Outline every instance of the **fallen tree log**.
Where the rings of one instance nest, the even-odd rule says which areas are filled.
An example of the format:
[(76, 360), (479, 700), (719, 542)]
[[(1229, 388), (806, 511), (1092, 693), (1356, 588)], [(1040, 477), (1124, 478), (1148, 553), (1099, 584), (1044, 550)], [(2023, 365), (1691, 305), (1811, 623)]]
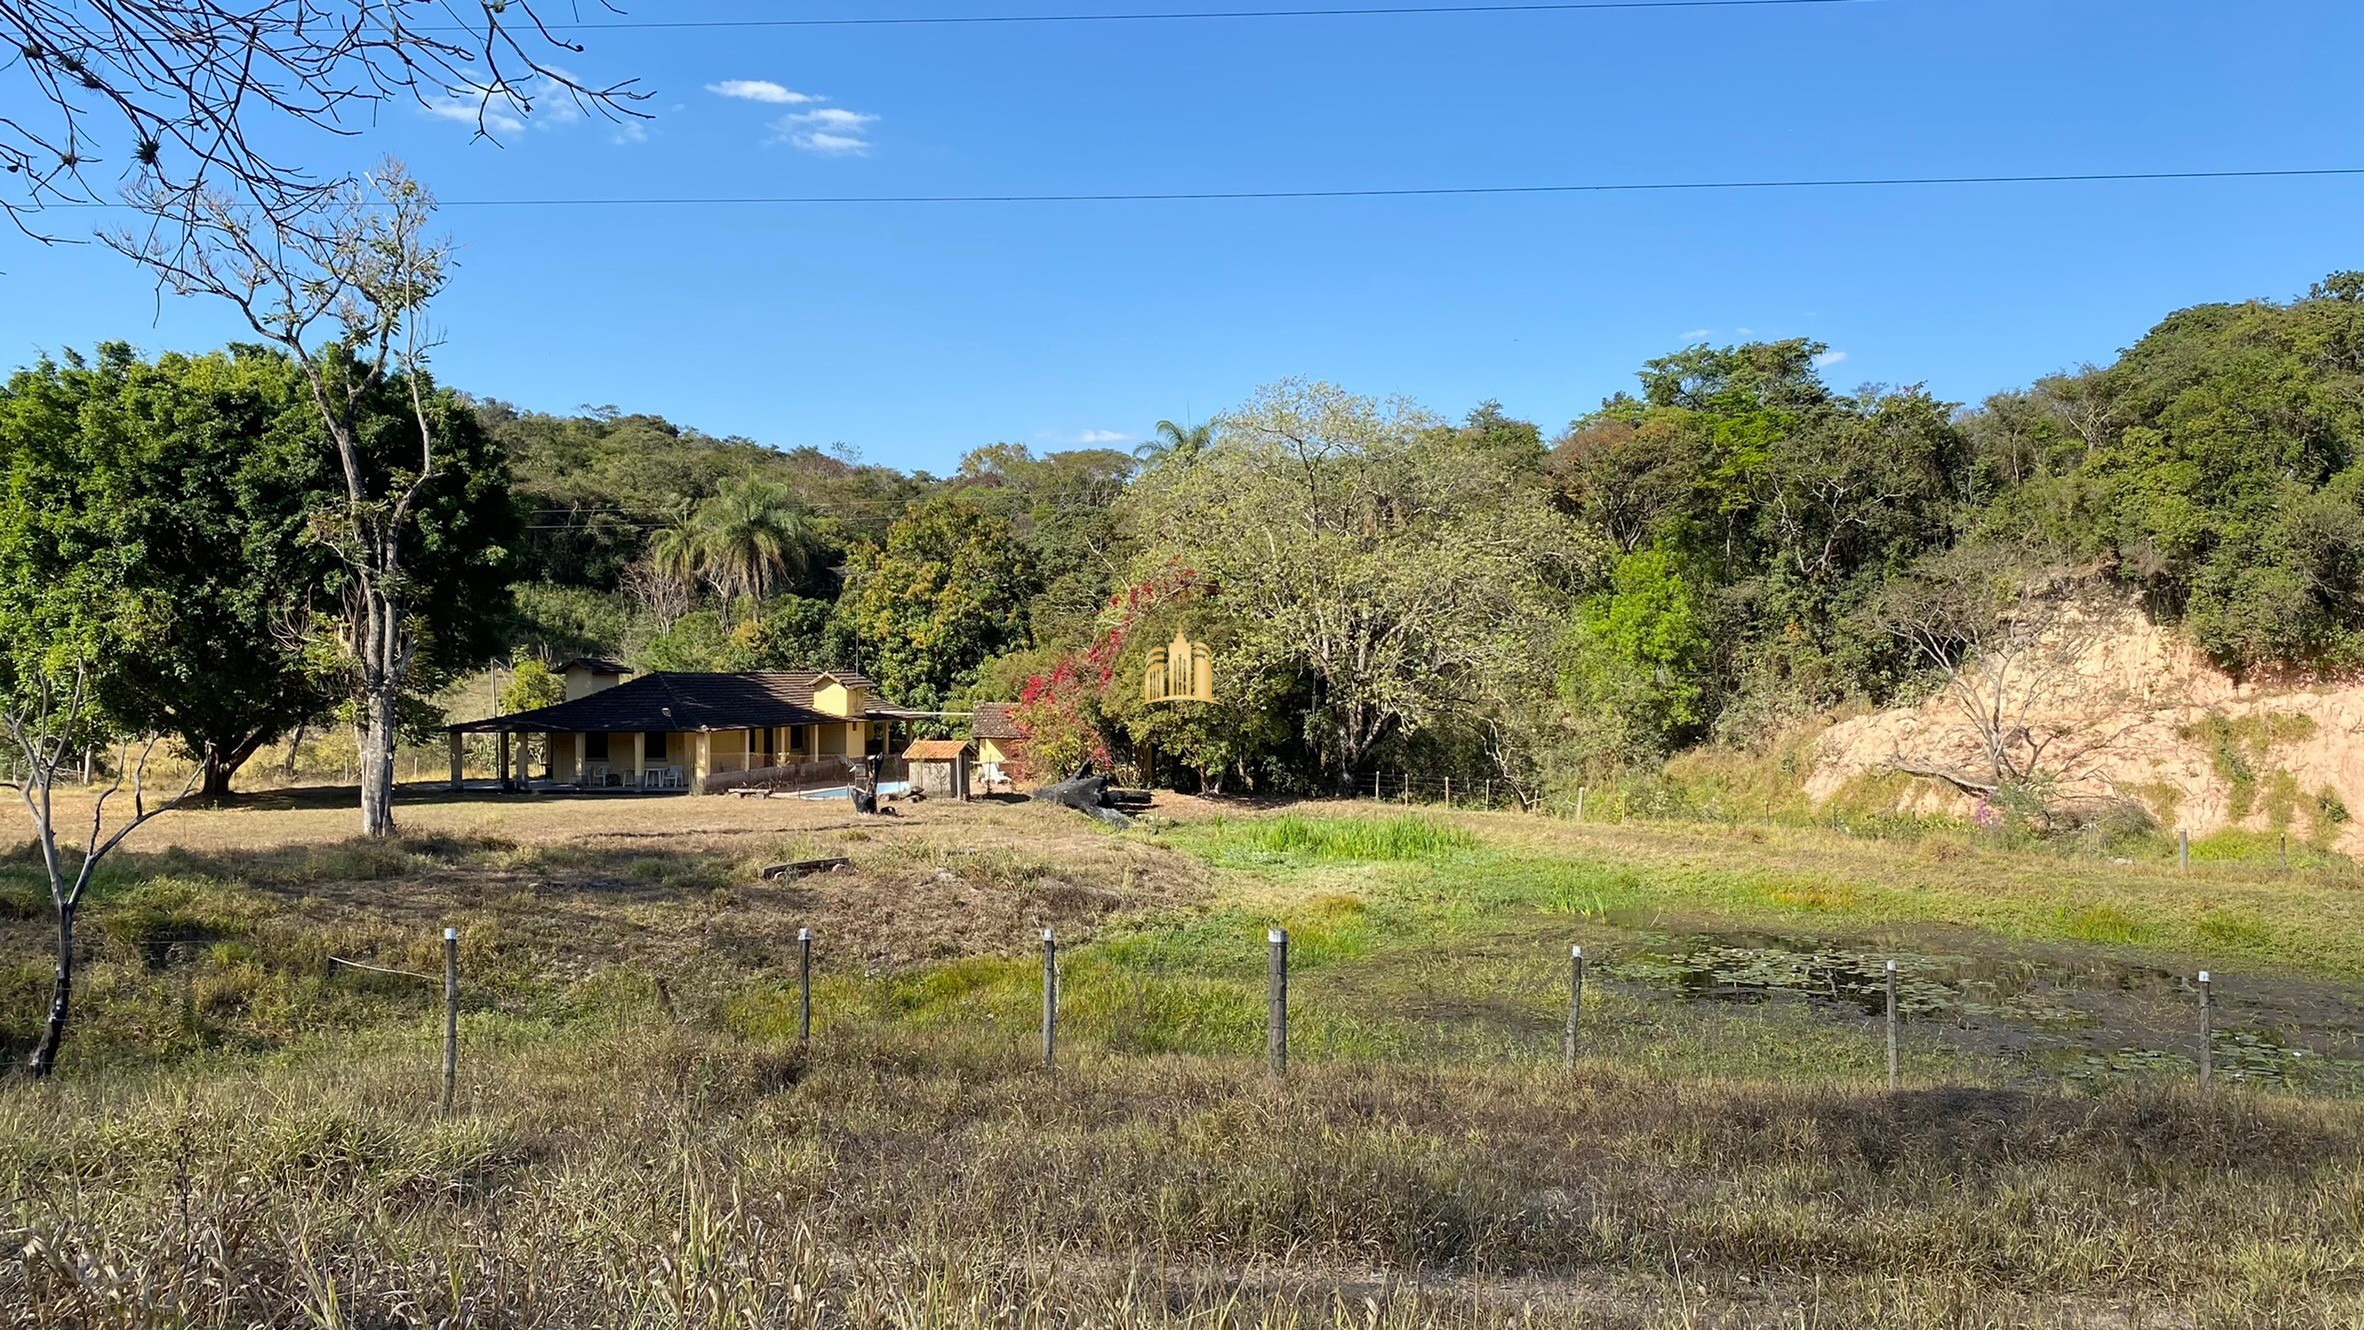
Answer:
[(1905, 774), (1939, 780), (1950, 785), (1965, 794), (1977, 797), (1992, 796), (2001, 786), (1993, 780), (1982, 780), (1958, 769), (1914, 762), (1899, 756), (1891, 758), (1890, 768)]
[(850, 858), (840, 856), (810, 859), (766, 866), (759, 872), (762, 880), (791, 879), (810, 873), (833, 870), (838, 868), (850, 866)]
[(1077, 775), (1065, 780), (1039, 787), (1033, 792), (1033, 798), (1071, 808), (1112, 826), (1126, 828), (1133, 825), (1133, 819), (1112, 805), (1108, 777), (1091, 774), (1088, 763)]

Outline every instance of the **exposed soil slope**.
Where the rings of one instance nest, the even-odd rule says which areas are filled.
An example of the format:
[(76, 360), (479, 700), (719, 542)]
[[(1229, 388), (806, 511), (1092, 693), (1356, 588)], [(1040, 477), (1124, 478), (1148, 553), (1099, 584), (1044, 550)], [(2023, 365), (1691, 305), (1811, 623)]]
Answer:
[[(2364, 852), (2364, 830), (2346, 811), (2364, 806), (2364, 682), (2310, 680), (2236, 680), (2215, 667), (2182, 638), (2128, 606), (2108, 634), (2074, 660), (2057, 660), (2067, 684), (2030, 716), (2069, 731), (2058, 748), (2077, 755), (2063, 767), (2062, 795), (2114, 795), (2138, 800), (2166, 828), (2201, 837), (2232, 827), (2292, 834), (2350, 854)], [(1807, 791), (1819, 802), (1854, 781), (1894, 770), (1896, 762), (1981, 771), (1978, 734), (1954, 698), (1943, 693), (1914, 708), (1895, 708), (1838, 722), (1820, 738)], [(1898, 801), (1904, 808), (1969, 814), (1976, 801), (1938, 780), (1918, 779)]]

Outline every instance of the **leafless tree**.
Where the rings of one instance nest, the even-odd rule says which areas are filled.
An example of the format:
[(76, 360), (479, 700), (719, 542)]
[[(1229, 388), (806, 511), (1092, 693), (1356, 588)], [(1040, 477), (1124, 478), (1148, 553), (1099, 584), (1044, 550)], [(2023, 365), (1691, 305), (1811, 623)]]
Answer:
[(2109, 631), (2113, 619), (2089, 575), (2033, 550), (2013, 546), (1975, 544), (1956, 547), (1890, 583), (1875, 606), (1879, 624), (1941, 679), (1944, 691), (1980, 744), (1983, 770), (1968, 771), (1897, 758), (1898, 769), (1944, 780), (1968, 793), (2029, 792), (2040, 798), (2058, 782), (2081, 775), (2078, 765), (2103, 750), (2117, 736), (2095, 728), (2101, 714), (2082, 668)]
[(660, 564), (657, 560), (644, 556), (630, 564), (625, 570), (622, 581), (624, 590), (648, 615), (659, 632), (668, 631), (695, 606), (696, 586), (692, 579)]
[(557, 62), (583, 49), (559, 35), (533, 0), (0, 0), (0, 75), (19, 74), (26, 109), (0, 116), (0, 210), (27, 232), (42, 235), (35, 216), (47, 207), (111, 202), (122, 187), (143, 196), (153, 241), (169, 248), (207, 225), (217, 199), (236, 199), (274, 228), (301, 230), (346, 181), (294, 161), (302, 140), (289, 127), (348, 137), (365, 131), (390, 103), (409, 102), (435, 114), (472, 121), (478, 137), (494, 138), (552, 99), (579, 113), (635, 118), (644, 95), (630, 83), (587, 83)]
[[(22, 774), (0, 783), (19, 791), (33, 825), (35, 845), (48, 879), (56, 918), (56, 945), (51, 1002), (43, 1031), (26, 1067), (33, 1078), (47, 1077), (54, 1069), (69, 1019), (74, 972), (75, 924), (78, 908), (100, 863), (141, 825), (183, 801), (196, 787), (206, 764), (201, 753), (175, 795), (151, 806), (146, 785), (149, 760), (159, 741), (155, 737), (122, 746), (112, 783), (96, 793), (77, 864), (60, 845), (54, 794), (61, 778), (70, 777), (82, 761), (91, 741), (87, 670), (77, 665), (52, 677), (26, 682), (13, 699), (0, 705), (0, 723), (23, 766)], [(128, 784), (132, 803), (129, 816), (108, 825), (107, 808)]]
[[(372, 175), (337, 187), (300, 229), (279, 228), (262, 210), (222, 196), (202, 196), (195, 226), (172, 244), (134, 230), (108, 234), (108, 243), (154, 268), (175, 293), (209, 295), (230, 302), (256, 334), (288, 353), (308, 385), (318, 418), (340, 464), (345, 490), (338, 519), (317, 534), (334, 549), (351, 574), (340, 629), (362, 714), (360, 764), (362, 834), (393, 835), (392, 796), (399, 704), (419, 638), (410, 608), (405, 546), (421, 494), (438, 473), (436, 433), (428, 402), (427, 361), (434, 344), (426, 309), (447, 278), (449, 243), (428, 233), (435, 200), (398, 162), (387, 161)], [(360, 425), (369, 399), (390, 386), (406, 397), (418, 447), (416, 465), (381, 469), (366, 453)]]

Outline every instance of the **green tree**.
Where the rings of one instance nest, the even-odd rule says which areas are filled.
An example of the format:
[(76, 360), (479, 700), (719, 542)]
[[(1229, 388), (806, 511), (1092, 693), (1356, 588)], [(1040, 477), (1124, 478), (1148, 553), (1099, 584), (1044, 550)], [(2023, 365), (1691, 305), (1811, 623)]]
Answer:
[(1214, 444), (1190, 468), (1157, 468), (1140, 483), (1138, 523), (1145, 571), (1188, 569), (1208, 586), (1239, 633), (1225, 666), (1249, 681), (1304, 679), (1313, 693), (1306, 739), (1342, 791), (1350, 790), (1378, 744), (1458, 714), (1484, 714), (1535, 678), (1548, 678), (1549, 624), (1558, 621), (1566, 591), (1592, 574), (1595, 547), (1557, 513), (1543, 484), (1498, 466), (1478, 465), (1441, 420), (1409, 403), (1361, 398), (1327, 384), (1288, 381), (1260, 390), (1245, 406), (1218, 419)]
[(1559, 691), (1576, 728), (1587, 738), (1590, 756), (1616, 764), (1648, 762), (1701, 731), (1708, 715), (1714, 649), (1695, 576), (1685, 576), (1682, 555), (1654, 546), (1619, 559), (1611, 574), (1609, 588), (1581, 605), (1562, 641)]
[(564, 683), (541, 658), (528, 656), (520, 659), (514, 665), (510, 682), (502, 688), (497, 701), (502, 714), (536, 709), (564, 701)]
[(1144, 465), (1155, 466), (1170, 460), (1179, 463), (1186, 463), (1206, 449), (1213, 441), (1213, 424), (1205, 423), (1183, 426), (1162, 418), (1156, 423), (1152, 437), (1134, 448), (1132, 457)]
[[(65, 393), (49, 391), (63, 375), (36, 375), (30, 385), (19, 375), (0, 404), (9, 434), (4, 469), (8, 502), (0, 505), (0, 729), (11, 751), (6, 785), (18, 794), (31, 823), (33, 850), (47, 880), (55, 917), (53, 980), (46, 1019), (27, 1066), (37, 1080), (53, 1072), (70, 1018), (76, 971), (78, 911), (101, 863), (138, 825), (186, 795), (199, 777), (195, 766), (178, 794), (158, 805), (143, 785), (154, 743), (122, 749), (113, 786), (96, 790), (95, 808), (71, 818), (80, 849), (63, 843), (55, 793), (90, 748), (107, 743), (118, 729), (95, 700), (102, 691), (142, 673), (144, 656), (164, 626), (158, 597), (135, 590), (126, 576), (139, 558), (125, 506), (107, 500), (108, 477), (98, 473)], [(119, 797), (128, 778), (130, 808)]]
[(985, 660), (1025, 642), (1024, 607), (1038, 585), (1030, 557), (1007, 520), (986, 511), (959, 490), (924, 501), (889, 529), (884, 547), (859, 556), (843, 611), (857, 637), (862, 665), (887, 698), (906, 706), (932, 710), (954, 695)]
[[(237, 768), (260, 747), (323, 715), (348, 694), (347, 682), (311, 636), (316, 617), (342, 605), (352, 573), (321, 535), (331, 524), (340, 481), (334, 459), (322, 451), (309, 391), (286, 357), (256, 347), (144, 362), (126, 345), (107, 344), (92, 361), (71, 355), (16, 374), (0, 390), (0, 457), (19, 478), (5, 503), (11, 521), (41, 528), (60, 552), (104, 548), (118, 565), (122, 593), (139, 606), (138, 667), (93, 678), (89, 700), (121, 732), (170, 734), (204, 768), (201, 789), (224, 795)], [(425, 408), (447, 433), (444, 471), (418, 498), (414, 540), (426, 559), (412, 574), (411, 608), (419, 645), (406, 696), (414, 700), (493, 650), (507, 582), (501, 557), (510, 519), (503, 473), (469, 416), (449, 394), (429, 393)], [(366, 404), (356, 418), (365, 467), (380, 465), (413, 413), (398, 388)]]
[(2236, 671), (2281, 664), (2342, 667), (2364, 656), (2364, 305), (2355, 274), (2334, 274), (2298, 301), (2203, 305), (2172, 314), (2109, 366), (2045, 380), (2026, 392), (1997, 396), (1966, 424), (1981, 446), (1980, 478), (1992, 493), (1976, 524), (1975, 538), (2015, 543), (2031, 535), (2111, 568), (2161, 618), (2177, 620), (2218, 662)]
[(814, 538), (810, 517), (783, 486), (753, 479), (730, 482), (697, 506), (687, 533), (698, 571), (727, 602), (743, 596), (759, 605), (781, 581), (803, 574)]
[(1024, 544), (1038, 588), (1028, 601), (1027, 634), (1036, 641), (1080, 642), (1092, 634), (1093, 623), (1123, 573), (1129, 543), (1116, 507), (1138, 465), (1130, 455), (1113, 449), (1089, 449), (1057, 452), (1038, 457), (1021, 444), (1001, 443), (967, 453), (954, 480), (967, 500), (1009, 522), (1016, 537)]

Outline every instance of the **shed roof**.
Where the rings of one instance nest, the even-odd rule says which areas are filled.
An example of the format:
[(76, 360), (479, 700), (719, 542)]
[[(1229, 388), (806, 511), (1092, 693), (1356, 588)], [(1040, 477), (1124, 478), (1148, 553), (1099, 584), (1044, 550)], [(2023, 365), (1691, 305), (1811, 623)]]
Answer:
[[(813, 690), (820, 673), (799, 671), (754, 671), (730, 673), (657, 672), (637, 677), (583, 697), (539, 708), (448, 726), (452, 732), (667, 732), (747, 729), (797, 725), (845, 723), (846, 719), (819, 711), (813, 706)], [(896, 707), (866, 706), (862, 719), (888, 719), (901, 714)], [(870, 682), (860, 676), (840, 673), (829, 677), (867, 688)]]
[(910, 744), (904, 754), (905, 759), (923, 761), (956, 761), (968, 755), (972, 750), (972, 745), (965, 740), (953, 739), (920, 739)]
[(593, 674), (622, 676), (633, 673), (630, 666), (610, 659), (598, 657), (576, 657), (568, 660), (555, 667), (556, 672), (563, 673), (578, 668), (584, 669)]
[(976, 739), (1004, 741), (1025, 738), (1024, 732), (1015, 719), (1017, 703), (997, 702), (977, 704), (974, 708), (972, 734)]

